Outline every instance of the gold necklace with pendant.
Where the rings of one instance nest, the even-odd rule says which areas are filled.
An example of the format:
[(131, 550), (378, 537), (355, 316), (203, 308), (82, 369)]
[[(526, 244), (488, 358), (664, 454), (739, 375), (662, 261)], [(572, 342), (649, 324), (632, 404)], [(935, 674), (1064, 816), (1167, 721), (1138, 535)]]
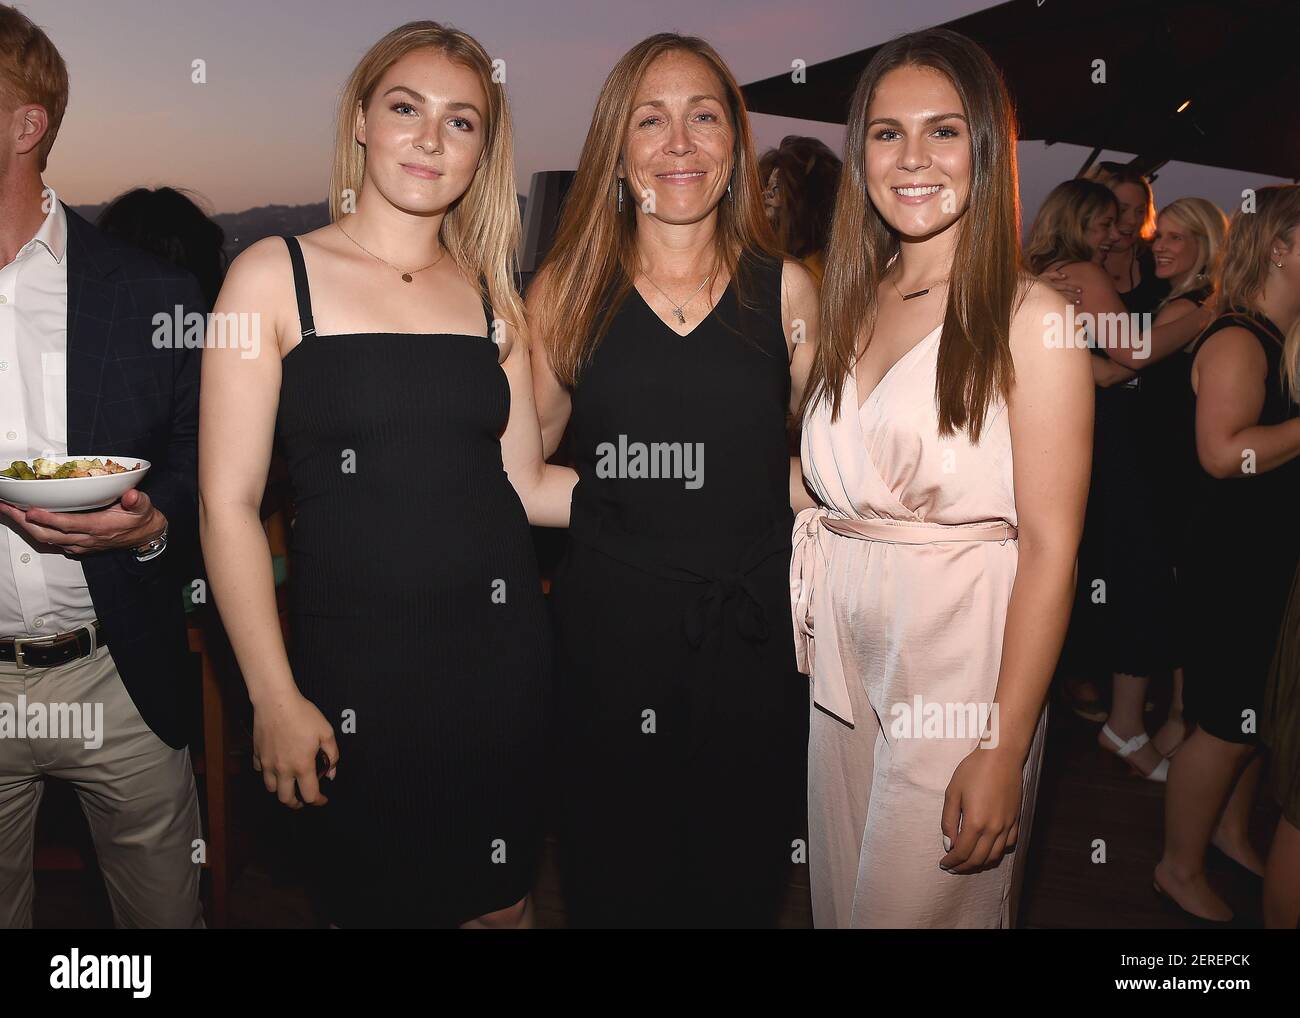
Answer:
[(412, 282), (413, 275), (432, 267), (438, 263), (446, 253), (445, 248), (436, 260), (420, 268), (408, 271), (404, 271), (371, 252), (354, 239), (339, 225), (340, 231), (360, 249), (367, 254), (399, 273), (402, 280), (408, 283)]

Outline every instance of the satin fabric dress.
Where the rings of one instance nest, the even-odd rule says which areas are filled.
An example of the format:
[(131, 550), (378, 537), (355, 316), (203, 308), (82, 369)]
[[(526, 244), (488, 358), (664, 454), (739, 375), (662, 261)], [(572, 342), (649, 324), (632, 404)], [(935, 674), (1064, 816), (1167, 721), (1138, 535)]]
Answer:
[[(903, 355), (861, 405), (854, 374), (847, 377), (840, 415), (834, 422), (825, 396), (809, 407), (803, 426), (802, 460), (805, 479), (821, 504), (796, 518), (792, 567), (792, 600), (798, 662), (813, 684), (809, 750), (809, 855), (814, 924), (818, 927), (999, 927), (1013, 924), (1013, 886), (1022, 874), (1043, 747), (1046, 714), (1040, 717), (1025, 768), (1018, 846), (994, 868), (964, 876), (939, 869), (943, 854), (941, 819), (945, 793), (955, 768), (979, 744), (981, 729), (996, 738), (994, 701), (1007, 610), (1018, 563), (1011, 444), (1005, 402), (994, 402), (978, 446), (964, 434), (940, 438), (934, 388), (941, 326)], [(948, 719), (947, 725), (927, 725), (937, 709)]]

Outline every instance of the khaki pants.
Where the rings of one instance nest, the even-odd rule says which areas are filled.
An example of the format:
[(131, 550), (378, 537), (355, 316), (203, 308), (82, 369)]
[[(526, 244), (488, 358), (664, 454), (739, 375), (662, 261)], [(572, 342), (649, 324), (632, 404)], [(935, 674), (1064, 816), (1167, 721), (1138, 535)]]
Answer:
[[(0, 928), (24, 928), (32, 926), (34, 829), (46, 775), (72, 782), (88, 822), (118, 928), (203, 928), (196, 843), (202, 837), (195, 785), (188, 750), (168, 747), (143, 721), (122, 682), (108, 650), (100, 647), (93, 655), (51, 668), (18, 668), (14, 663), (0, 663)], [(5, 730), (17, 714), (25, 715), (27, 732)], [(34, 730), (33, 712), (50, 717), (45, 731)], [(71, 723), (72, 712), (90, 725), (77, 730)]]

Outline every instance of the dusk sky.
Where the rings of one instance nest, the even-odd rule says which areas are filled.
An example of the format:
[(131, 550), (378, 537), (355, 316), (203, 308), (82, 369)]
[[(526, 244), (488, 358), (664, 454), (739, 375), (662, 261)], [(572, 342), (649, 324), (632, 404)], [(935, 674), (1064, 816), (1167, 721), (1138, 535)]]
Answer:
[[(387, 31), (406, 21), (432, 18), (474, 34), (493, 57), (504, 58), (516, 133), (517, 188), (526, 195), (533, 171), (574, 167), (598, 89), (617, 58), (639, 39), (661, 30), (701, 35), (717, 48), (742, 84), (789, 70), (795, 57), (813, 63), (990, 6), (980, 0), (664, 0), (653, 3), (585, 0), (450, 0), (437, 4), (407, 0), (169, 0), (27, 0), (16, 5), (46, 30), (70, 66), (70, 103), (44, 179), (71, 205), (103, 202), (136, 185), (188, 187), (206, 198), (211, 212), (231, 212), (269, 203), (302, 204), (326, 198), (334, 111), (338, 92), (364, 51)], [(1200, 194), (1233, 211), (1243, 188), (1276, 182), (1274, 178), (1175, 163), (1162, 168), (1156, 188), (1160, 205), (1186, 194)], [(1022, 192), (1027, 218), (1054, 184), (1075, 174), (1088, 152), (1080, 146), (1021, 144)], [(757, 114), (753, 119), (759, 152), (789, 133), (812, 134), (842, 152), (843, 128)], [(206, 61), (207, 83), (191, 84), (191, 63)]]

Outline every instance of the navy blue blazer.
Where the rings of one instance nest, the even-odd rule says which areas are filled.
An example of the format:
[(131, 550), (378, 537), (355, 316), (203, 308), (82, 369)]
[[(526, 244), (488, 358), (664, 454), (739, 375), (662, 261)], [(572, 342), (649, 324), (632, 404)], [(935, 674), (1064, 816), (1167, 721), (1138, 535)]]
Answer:
[(196, 726), (200, 681), (195, 657), (188, 650), (181, 588), (197, 574), (197, 430), (201, 349), (186, 349), (183, 343), (156, 346), (154, 315), (208, 311), (196, 279), (185, 271), (103, 233), (65, 205), (68, 226), (67, 435), (69, 454), (107, 454), (124, 459), (145, 458), (153, 465), (140, 487), (168, 520), (168, 546), (162, 554), (142, 564), (130, 548), (85, 555), (81, 560), (94, 606), (124, 685), (145, 722), (166, 744), (179, 749), (187, 744)]

